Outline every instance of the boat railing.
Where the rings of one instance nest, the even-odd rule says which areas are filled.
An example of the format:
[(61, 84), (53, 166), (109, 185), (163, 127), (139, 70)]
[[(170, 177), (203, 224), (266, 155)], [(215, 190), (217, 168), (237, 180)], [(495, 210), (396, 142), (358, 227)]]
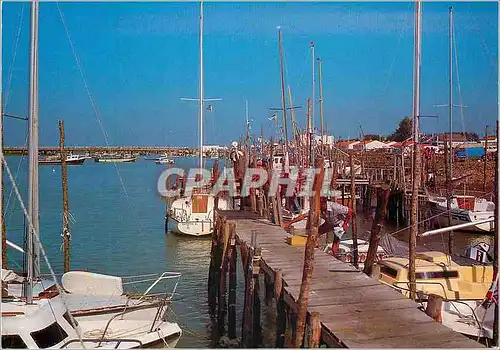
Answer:
[[(161, 274), (147, 274), (143, 275), (122, 277), (122, 285), (125, 287), (129, 286), (134, 289), (135, 293), (129, 292), (129, 299), (137, 299), (137, 303), (154, 298), (158, 299), (161, 295), (165, 299), (171, 300), (176, 292), (181, 275), (181, 273), (175, 272), (164, 272)], [(166, 282), (171, 280), (175, 280), (172, 290), (169, 294), (166, 287), (160, 292), (154, 292), (155, 288), (163, 282)], [(144, 286), (147, 282), (151, 282), (144, 292), (140, 292), (139, 286)]]
[(170, 215), (174, 217), (175, 217), (176, 220), (180, 222), (187, 222), (189, 218), (189, 215), (186, 209), (182, 208), (171, 208), (171, 212), (174, 212)]
[[(454, 304), (455, 303), (461, 304), (466, 306), (470, 309), (473, 316), (477, 324), (481, 326), (481, 324), (474, 310), (470, 305), (463, 301), (454, 299), (449, 299), (446, 297), (447, 293), (445, 288), (441, 282), (420, 281), (415, 283), (417, 284), (438, 285), (442, 288), (444, 297), (442, 296), (443, 301), (448, 302), (453, 306), (458, 314), (463, 317), (465, 316), (458, 309)], [(410, 292), (410, 282), (394, 282), (393, 285), (395, 288), (409, 292)], [(418, 295), (428, 296), (434, 294), (423, 291), (418, 291)], [(402, 287), (397, 284), (406, 284), (407, 288)]]
[(126, 342), (137, 343), (139, 348), (143, 346), (142, 342), (141, 341), (137, 339), (117, 338), (105, 338), (104, 340), (101, 338), (84, 338), (80, 339), (74, 339), (70, 340), (62, 345), (61, 348), (67, 348), (68, 345), (75, 343), (81, 344), (82, 343), (97, 343), (101, 344), (102, 340), (103, 341), (107, 343), (111, 343), (116, 342), (114, 349), (117, 349), (120, 345), (121, 343)]
[[(138, 300), (140, 302), (148, 297), (154, 296), (153, 297), (157, 298), (160, 293), (154, 294), (149, 293), (163, 280), (178, 278), (175, 284), (171, 293), (169, 295), (168, 291), (165, 291), (164, 296), (157, 304), (157, 311), (151, 325), (150, 332), (152, 332), (156, 323), (161, 316), (164, 309), (167, 304), (167, 302), (171, 300), (176, 291), (181, 274), (179, 273), (168, 272), (164, 272), (156, 279), (154, 281)], [(108, 330), (110, 325), (115, 319), (120, 318), (129, 313), (136, 311), (136, 308), (129, 308), (129, 298), (125, 307), (123, 311), (111, 317), (108, 321), (104, 329), (103, 333), (101, 337), (101, 341), (98, 343), (97, 347), (101, 346), (102, 342), (105, 342), (105, 336)], [(143, 279), (135, 283), (144, 283), (143, 282), (152, 280), (154, 279)], [(135, 282), (125, 282), (122, 284), (131, 283)], [(131, 276), (131, 279), (137, 276)]]

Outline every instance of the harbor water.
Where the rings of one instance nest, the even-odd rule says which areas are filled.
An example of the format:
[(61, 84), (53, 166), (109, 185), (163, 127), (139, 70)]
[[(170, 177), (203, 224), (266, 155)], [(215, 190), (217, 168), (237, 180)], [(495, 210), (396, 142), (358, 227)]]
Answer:
[[(71, 229), (71, 269), (123, 276), (158, 273), (166, 271), (181, 272), (182, 276), (174, 300), (173, 308), (175, 319), (184, 331), (178, 347), (206, 347), (213, 346), (207, 299), (207, 285), (211, 243), (210, 239), (196, 239), (165, 233), (165, 200), (157, 193), (157, 180), (167, 165), (158, 165), (141, 157), (135, 163), (115, 164), (96, 163), (90, 158), (83, 166), (68, 166), (69, 203), (72, 220)], [(62, 203), (60, 166), (39, 166), (40, 192), (40, 222), (41, 240), (56, 273), (62, 273), (63, 259), (61, 247), (61, 213)], [(5, 211), (7, 238), (22, 247), (25, 223), (19, 202), (12, 191), (11, 181), (6, 178)], [(8, 163), (27, 204), (27, 158), (9, 157)], [(467, 245), (485, 241), (492, 244), (492, 236), (455, 233), (455, 253), (464, 255)], [(273, 319), (262, 305), (263, 337), (263, 345), (273, 346)], [(9, 269), (22, 270), (22, 255), (9, 247)], [(430, 249), (443, 250), (443, 242), (448, 238), (438, 235), (426, 240), (423, 245)], [(176, 166), (186, 168), (197, 165), (198, 158), (175, 158)], [(238, 277), (237, 310), (242, 310), (243, 280)], [(360, 214), (357, 230), (368, 230), (372, 222), (363, 220)], [(396, 237), (406, 240), (407, 231), (400, 231)], [(389, 232), (397, 231), (395, 227), (388, 225), (384, 228)], [(208, 159), (206, 167), (211, 168), (213, 160)], [(241, 312), (238, 312), (238, 324), (241, 325)]]

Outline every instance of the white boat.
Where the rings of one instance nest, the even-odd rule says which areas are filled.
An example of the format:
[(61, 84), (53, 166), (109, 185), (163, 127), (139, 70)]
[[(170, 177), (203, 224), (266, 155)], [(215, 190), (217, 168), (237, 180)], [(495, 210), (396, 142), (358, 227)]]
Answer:
[[(1, 332), (2, 336), (2, 348), (29, 348), (33, 349), (50, 348), (133, 348), (158, 345), (175, 346), (182, 332), (178, 325), (167, 320), (165, 313), (172, 297), (163, 291), (157, 294), (154, 288), (169, 277), (165, 274), (152, 283), (145, 293), (135, 297), (124, 292), (122, 280), (116, 277), (75, 271), (66, 273), (62, 278), (63, 288), (58, 282), (39, 239), (40, 235), (39, 225), (38, 142), (38, 65), (38, 23), (39, 1), (31, 2), (30, 94), (29, 137), (29, 206), (24, 205), (16, 183), (4, 158), (0, 143), (0, 159), (4, 164), (28, 223), (25, 238), (26, 247), (24, 271), (27, 275), (22, 277), (9, 270), (2, 270), (2, 298), (1, 302), (2, 316)], [(41, 277), (40, 257), (43, 256), (51, 273), (52, 279), (48, 280)], [(3, 183), (3, 172), (0, 172), (0, 184)], [(180, 277), (178, 273), (171, 278)]]
[[(210, 194), (194, 194), (190, 197), (182, 197), (177, 199), (169, 206), (167, 218), (170, 231), (177, 234), (197, 237), (211, 235), (214, 229), (214, 196)], [(228, 201), (219, 197), (218, 208), (224, 210), (228, 210)]]
[[(71, 154), (66, 157), (66, 164), (69, 165), (80, 165), (84, 163), (87, 158), (87, 157), (79, 155), (75, 155)], [(42, 165), (56, 165), (61, 164), (61, 160), (59, 156), (54, 156), (56, 157), (41, 157), (39, 160), (39, 164)]]
[(135, 162), (137, 158), (138, 157), (96, 157), (95, 160), (95, 162), (106, 163), (124, 163)]
[(174, 164), (174, 160), (167, 157), (161, 157), (155, 160), (156, 164)]
[[(215, 197), (207, 191), (206, 193), (193, 193), (190, 197), (184, 196), (173, 201), (168, 210), (166, 219), (171, 231), (178, 234), (198, 237), (211, 235), (214, 229), (214, 211)], [(199, 81), (199, 86), (200, 96), (196, 99), (186, 99), (199, 101), (200, 142), (199, 155), (199, 168), (203, 169), (203, 125), (204, 101), (220, 100), (218, 99), (204, 99), (203, 68), (203, 2), (200, 2), (200, 37), (199, 64), (200, 68)], [(218, 209), (228, 209), (228, 202), (224, 199), (220, 198), (218, 204)]]
[[(457, 195), (452, 198), (450, 205), (451, 209), (451, 225), (455, 225), (474, 222), (494, 217), (494, 203), (482, 198), (477, 198), (473, 196)], [(446, 197), (434, 196), (428, 195), (428, 201), (431, 215), (436, 217), (436, 222), (442, 227), (449, 226), (448, 219)], [(475, 232), (480, 232), (484, 233), (489, 232), (493, 232), (493, 224), (488, 222), (472, 226), (466, 230), (468, 230)]]
[[(443, 300), (441, 311), (441, 323), (457, 332), (474, 337), (492, 339), (493, 335), (494, 306), (484, 303), (493, 284), (493, 267), (477, 264), (462, 266), (453, 261), (451, 257), (441, 252), (433, 252), (417, 253), (415, 264), (417, 297), (425, 310), (429, 295), (439, 295)], [(382, 283), (390, 286), (399, 291), (404, 295), (409, 297), (408, 285), (409, 281), (408, 258), (387, 258), (377, 262), (371, 275)]]
[[(353, 262), (353, 248), (354, 246), (352, 238), (347, 240), (341, 240), (339, 246), (339, 252), (334, 256), (338, 259), (344, 262), (351, 263)], [(367, 254), (369, 247), (369, 242), (361, 239), (357, 239), (358, 255), (358, 269), (363, 270)], [(388, 257), (389, 255), (383, 247), (379, 245), (377, 249), (376, 257), (375, 261), (377, 261)], [(324, 252), (328, 253), (333, 255), (332, 248), (333, 244), (329, 243), (324, 249)]]
[[(39, 299), (36, 304), (26, 304), (22, 301), (2, 302), (2, 348), (27, 348), (34, 349), (53, 348), (57, 349), (68, 348), (112, 348), (125, 349), (163, 345), (170, 347), (175, 347), (181, 334), (181, 330), (177, 325), (161, 321), (151, 322), (151, 320), (138, 318), (124, 313), (122, 317), (112, 317), (108, 315), (108, 319), (97, 320), (75, 319), (76, 325), (71, 320), (61, 296), (56, 297)], [(170, 334), (169, 338), (163, 335)], [(151, 327), (155, 331), (150, 331)]]

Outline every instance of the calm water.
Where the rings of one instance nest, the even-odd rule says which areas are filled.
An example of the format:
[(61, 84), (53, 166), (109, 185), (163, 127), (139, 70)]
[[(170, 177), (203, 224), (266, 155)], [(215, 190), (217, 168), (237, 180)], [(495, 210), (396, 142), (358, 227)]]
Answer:
[[(71, 229), (71, 269), (85, 269), (94, 272), (124, 276), (169, 271), (181, 272), (182, 276), (173, 308), (179, 325), (185, 330), (178, 347), (208, 347), (211, 343), (210, 321), (207, 302), (207, 283), (211, 241), (207, 239), (192, 239), (164, 233), (165, 201), (157, 194), (156, 183), (161, 171), (167, 167), (139, 158), (136, 163), (117, 164), (127, 194), (125, 194), (114, 164), (97, 163), (88, 159), (83, 166), (68, 166), (70, 209), (74, 219)], [(40, 166), (40, 225), (43, 244), (56, 273), (62, 273), (61, 230), (61, 188), (60, 167)], [(6, 225), (8, 238), (19, 245), (23, 245), (23, 228), (24, 222), (19, 203), (13, 194), (9, 201), (10, 181), (6, 179)], [(8, 160), (12, 173), (18, 173), (17, 182), (25, 198), (27, 180), (26, 159), (11, 156)], [(455, 253), (465, 254), (465, 247), (473, 242), (492, 242), (492, 236), (456, 233)], [(262, 313), (263, 331), (263, 345), (272, 346), (274, 340), (273, 329), (274, 319), (269, 309), (262, 305)], [(432, 249), (443, 250), (447, 238), (437, 235), (418, 243)], [(241, 328), (241, 312), (243, 301), (243, 280), (239, 277), (237, 298), (238, 334)], [(9, 248), (9, 267), (16, 269), (21, 267), (22, 256)], [(176, 166), (184, 167), (197, 166), (197, 158), (178, 158)], [(371, 226), (371, 221), (363, 221), (360, 214), (358, 218), (358, 230), (368, 230)], [(395, 236), (407, 242), (407, 231), (401, 231)], [(397, 228), (387, 225), (384, 229), (393, 233)], [(212, 166), (212, 161), (208, 160), (207, 168)]]
[[(114, 164), (97, 163), (88, 159), (83, 166), (68, 166), (68, 178), (70, 209), (75, 221), (71, 226), (71, 269), (87, 269), (93, 272), (121, 275), (132, 275), (173, 271), (182, 273), (174, 306), (179, 324), (185, 331), (178, 347), (207, 347), (210, 343), (209, 319), (207, 301), (207, 282), (211, 243), (209, 239), (192, 239), (164, 233), (165, 203), (157, 193), (156, 182), (161, 172), (166, 166), (139, 158), (136, 163), (117, 164), (127, 194), (125, 194)], [(61, 231), (61, 187), (60, 166), (40, 166), (40, 224), (41, 238), (51, 263), (57, 274), (62, 272)], [(24, 222), (19, 203), (13, 194), (6, 209), (6, 226), (8, 239), (22, 246)], [(15, 174), (20, 163), (17, 183), (25, 196), (27, 182), (26, 159), (11, 156), (8, 160), (11, 171)], [(22, 261), (21, 254), (9, 248), (9, 263), (11, 268), (20, 268)], [(176, 159), (178, 167), (186, 167), (197, 164), (197, 159)], [(8, 201), (11, 185), (7, 179), (5, 200)], [(209, 159), (207, 167), (212, 165)]]

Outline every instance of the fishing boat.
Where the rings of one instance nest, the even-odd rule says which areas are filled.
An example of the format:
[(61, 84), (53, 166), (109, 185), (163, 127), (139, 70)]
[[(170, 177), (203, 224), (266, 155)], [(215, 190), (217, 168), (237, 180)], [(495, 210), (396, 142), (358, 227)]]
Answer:
[[(486, 219), (493, 218), (495, 207), (494, 203), (483, 198), (479, 198), (472, 196), (460, 195), (456, 195), (452, 197), (450, 204), (451, 212), (451, 224), (455, 225), (482, 221)], [(431, 215), (436, 217), (436, 222), (442, 227), (449, 226), (447, 211), (447, 199), (444, 197), (434, 196), (428, 195), (428, 202)], [(465, 230), (482, 233), (493, 233), (493, 225), (491, 221), (487, 223), (482, 223), (466, 228)]]
[(174, 160), (167, 157), (161, 157), (156, 160), (156, 164), (174, 164)]
[[(161, 281), (170, 278), (179, 278), (180, 274), (164, 274), (154, 281), (143, 295), (135, 296), (124, 293), (124, 285), (119, 278), (79, 271), (70, 272), (62, 276), (63, 288), (59, 283), (45, 254), (40, 239), (39, 221), (38, 148), (38, 23), (39, 1), (31, 2), (30, 103), (29, 128), (29, 203), (25, 207), (14, 178), (9, 176), (28, 223), (25, 239), (26, 252), (23, 256), (25, 273), (21, 276), (9, 270), (2, 269), (2, 298), (1, 302), (2, 316), (2, 348), (29, 348), (33, 349), (50, 348), (133, 348), (158, 345), (175, 346), (182, 332), (178, 325), (167, 320), (166, 314), (171, 296), (164, 292), (157, 293), (153, 290)], [(40, 263), (40, 256), (44, 257), (51, 272), (51, 279), (42, 278)], [(7, 174), (11, 173), (1, 151), (1, 159), (7, 170)], [(3, 183), (3, 171), (0, 175), (0, 183)]]
[[(42, 165), (58, 165), (62, 163), (62, 162), (59, 156), (48, 156), (46, 157), (40, 157), (39, 160), (39, 164)], [(79, 155), (75, 155), (71, 154), (66, 157), (66, 164), (69, 165), (80, 165), (84, 163), (87, 158), (87, 157)]]
[[(494, 307), (485, 307), (485, 301), (493, 281), (493, 267), (484, 265), (477, 262), (463, 266), (455, 262), (452, 257), (444, 253), (435, 251), (416, 254), (415, 266), (416, 280), (416, 289), (419, 301), (425, 308), (430, 295), (437, 295), (443, 299), (441, 312), (443, 325), (463, 334), (483, 338), (493, 338), (493, 331)], [(377, 261), (374, 267), (372, 276), (384, 284), (388, 285), (397, 290), (409, 298), (409, 258), (393, 257)]]
[[(209, 188), (205, 188), (200, 191), (191, 193), (191, 196), (185, 196), (175, 199), (169, 207), (166, 216), (167, 223), (166, 227), (170, 229), (173, 233), (195, 237), (209, 236), (214, 232), (214, 225), (215, 196), (209, 192)], [(199, 101), (200, 142), (199, 155), (199, 170), (203, 169), (203, 124), (204, 102), (218, 99), (204, 99), (203, 66), (203, 2), (200, 2), (200, 35), (199, 64), (200, 68), (199, 81), (199, 86), (200, 96), (196, 99), (185, 99), (189, 100)], [(218, 209), (228, 209), (228, 201), (220, 197), (218, 204)]]
[(95, 162), (106, 163), (126, 163), (135, 162), (137, 158), (138, 157), (132, 156), (125, 157), (109, 156), (102, 156), (100, 157), (95, 157)]
[[(346, 239), (340, 241), (339, 247), (339, 251), (335, 255), (336, 258), (344, 262), (348, 263), (352, 263), (354, 260), (353, 256), (354, 248), (354, 243), (352, 239)], [(358, 259), (358, 268), (363, 271), (364, 267), (364, 263), (366, 259), (369, 247), (369, 242), (361, 239), (357, 239)], [(380, 245), (379, 245), (377, 249), (375, 260), (377, 261), (389, 257), (389, 255), (385, 249)], [(333, 255), (332, 248), (333, 244), (329, 242), (324, 249), (324, 252), (328, 253)]]

